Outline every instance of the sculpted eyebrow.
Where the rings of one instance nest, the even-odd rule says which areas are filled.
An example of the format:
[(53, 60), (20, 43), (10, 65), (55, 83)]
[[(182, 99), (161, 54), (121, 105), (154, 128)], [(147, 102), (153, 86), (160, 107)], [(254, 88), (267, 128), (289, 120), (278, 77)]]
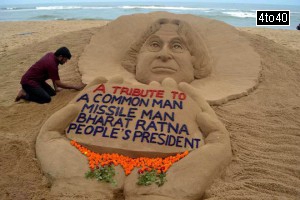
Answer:
[(181, 44), (183, 48), (184, 47), (186, 49), (188, 49), (188, 47), (185, 41), (180, 37), (174, 37), (176, 38), (172, 38), (170, 42), (171, 43), (176, 43), (176, 42)]
[(179, 37), (174, 37), (176, 38), (172, 38), (171, 41), (172, 42), (179, 42), (185, 45), (185, 43), (183, 39)]
[(156, 35), (151, 35), (148, 39), (148, 41), (154, 39), (160, 39), (160, 37)]

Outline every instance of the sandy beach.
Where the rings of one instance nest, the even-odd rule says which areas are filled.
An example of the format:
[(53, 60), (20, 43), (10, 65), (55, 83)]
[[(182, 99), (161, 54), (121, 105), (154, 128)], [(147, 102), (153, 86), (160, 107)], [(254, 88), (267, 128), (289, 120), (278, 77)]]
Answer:
[[(216, 200), (221, 199), (279, 199), (300, 199), (300, 193), (300, 105), (300, 31), (284, 30), (277, 30), (262, 28), (238, 28), (240, 34), (248, 39), (261, 57), (263, 69), (257, 89), (247, 96), (213, 108), (230, 133), (233, 152), (233, 159), (223, 176), (215, 181), (206, 193), (204, 199)], [(0, 187), (0, 199), (15, 199), (107, 199), (105, 196), (101, 197), (94, 194), (84, 195), (73, 195), (67, 191), (59, 193), (51, 193), (49, 180), (45, 177), (40, 169), (35, 153), (35, 141), (43, 124), (52, 114), (66, 105), (79, 92), (71, 90), (63, 90), (54, 97), (51, 103), (42, 105), (21, 101), (15, 104), (14, 99), (20, 87), (19, 81), (24, 72), (46, 52), (54, 51), (61, 46), (66, 46), (71, 50), (73, 57), (67, 64), (60, 68), (60, 75), (63, 81), (77, 83), (82, 79), (78, 69), (78, 59), (94, 33), (110, 22), (93, 20), (86, 21), (57, 21), (35, 22), (0, 22), (0, 67), (1, 73), (0, 114), (0, 170), (1, 174)], [(113, 200), (123, 200), (124, 196), (114, 196)]]

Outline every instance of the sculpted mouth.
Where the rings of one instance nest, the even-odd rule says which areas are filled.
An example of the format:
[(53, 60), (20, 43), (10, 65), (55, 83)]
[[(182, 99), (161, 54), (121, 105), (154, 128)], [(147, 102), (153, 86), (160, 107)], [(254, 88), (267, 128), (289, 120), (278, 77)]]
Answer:
[(175, 73), (176, 71), (177, 70), (171, 67), (165, 66), (156, 66), (152, 68), (151, 71), (157, 73)]

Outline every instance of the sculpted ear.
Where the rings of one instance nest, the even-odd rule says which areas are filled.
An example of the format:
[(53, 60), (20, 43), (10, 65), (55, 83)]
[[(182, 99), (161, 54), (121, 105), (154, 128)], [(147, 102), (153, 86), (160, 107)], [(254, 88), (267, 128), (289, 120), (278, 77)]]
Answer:
[(193, 65), (194, 67), (196, 63), (196, 57), (195, 56), (191, 56), (191, 61)]
[(193, 69), (196, 70), (197, 69), (196, 64), (196, 57), (195, 56), (191, 56), (191, 62), (193, 66)]
[(136, 70), (136, 64), (134, 62), (126, 61), (122, 61), (122, 63), (121, 63), (124, 68), (128, 71), (134, 74), (135, 74)]
[(195, 56), (193, 59), (194, 72), (194, 76), (196, 79), (200, 79), (206, 77), (211, 73), (212, 69), (212, 60), (208, 57), (203, 57), (202, 60), (198, 59), (197, 60)]

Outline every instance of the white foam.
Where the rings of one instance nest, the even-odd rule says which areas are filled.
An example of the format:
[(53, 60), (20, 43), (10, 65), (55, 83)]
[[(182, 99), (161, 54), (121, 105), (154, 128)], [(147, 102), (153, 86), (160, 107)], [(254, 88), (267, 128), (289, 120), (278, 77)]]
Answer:
[(37, 10), (59, 10), (74, 9), (79, 9), (82, 7), (76, 6), (43, 6), (39, 7), (36, 7)]
[(183, 7), (178, 7), (162, 6), (120, 6), (117, 8), (126, 9), (152, 9), (169, 10), (199, 10), (208, 11), (212, 9), (210, 8), (199, 8)]
[(82, 9), (110, 9), (114, 7), (89, 7), (73, 6), (44, 6), (44, 7), (42, 6), (40, 7), (36, 7), (37, 10), (67, 10)]
[(221, 13), (226, 14), (234, 17), (245, 18), (256, 18), (256, 13), (250, 12), (244, 12), (238, 11), (240, 12), (223, 12)]

